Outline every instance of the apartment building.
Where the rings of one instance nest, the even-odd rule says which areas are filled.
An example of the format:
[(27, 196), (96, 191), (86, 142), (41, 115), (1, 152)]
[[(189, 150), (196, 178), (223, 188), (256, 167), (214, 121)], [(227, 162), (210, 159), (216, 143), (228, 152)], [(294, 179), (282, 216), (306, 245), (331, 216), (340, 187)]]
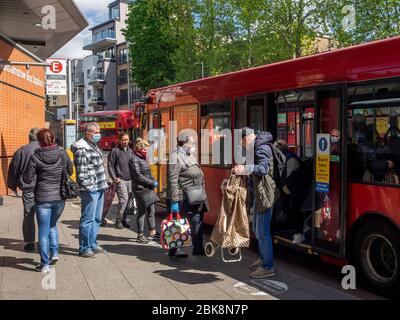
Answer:
[[(84, 58), (82, 64), (84, 83), (84, 90), (83, 97), (85, 105), (84, 110), (88, 112), (108, 110), (129, 109), (128, 100), (133, 101), (140, 99), (142, 93), (133, 82), (129, 81), (129, 74), (128, 47), (123, 34), (123, 30), (126, 26), (126, 21), (129, 10), (129, 4), (132, 0), (120, 0), (112, 2), (108, 6), (108, 14), (97, 18), (91, 28), (92, 35), (84, 41), (83, 50), (93, 51), (91, 55)], [(128, 94), (128, 85), (129, 83), (130, 89)]]
[[(117, 45), (117, 63), (118, 85), (118, 109), (123, 110), (129, 109), (128, 105), (128, 101), (132, 103), (141, 99), (144, 94), (142, 90), (131, 80), (129, 54), (128, 42), (125, 42)], [(128, 87), (130, 88), (128, 93)]]

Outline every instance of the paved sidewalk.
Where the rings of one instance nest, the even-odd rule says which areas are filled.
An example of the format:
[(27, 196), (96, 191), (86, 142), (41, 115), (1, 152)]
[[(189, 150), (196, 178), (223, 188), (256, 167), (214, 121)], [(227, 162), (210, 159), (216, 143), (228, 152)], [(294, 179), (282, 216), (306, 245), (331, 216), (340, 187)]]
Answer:
[[(116, 300), (137, 299), (176, 300), (212, 300), (216, 299), (227, 300), (324, 299), (355, 299), (355, 297), (289, 271), (277, 264), (277, 275), (267, 281), (263, 280), (251, 281), (248, 277), (248, 266), (258, 257), (254, 251), (244, 250), (243, 262), (228, 264), (223, 263), (219, 253), (214, 258), (200, 257), (192, 257), (182, 260), (171, 260), (156, 242), (144, 246), (136, 242), (136, 233), (132, 230), (116, 230), (111, 222), (99, 232), (99, 243), (107, 250), (107, 254), (100, 254), (94, 259), (86, 259), (78, 257), (78, 225), (81, 211), (77, 204), (68, 203), (59, 224), (60, 250), (60, 260), (55, 268), (55, 284), (34, 269), (40, 260), (37, 252), (29, 253), (24, 252), (22, 238), (22, 208), (21, 199), (6, 197), (4, 206), (0, 206), (0, 299), (109, 299)], [(55, 289), (43, 289), (43, 283), (51, 287), (55, 285)], [(136, 229), (136, 224), (131, 220), (132, 229)]]

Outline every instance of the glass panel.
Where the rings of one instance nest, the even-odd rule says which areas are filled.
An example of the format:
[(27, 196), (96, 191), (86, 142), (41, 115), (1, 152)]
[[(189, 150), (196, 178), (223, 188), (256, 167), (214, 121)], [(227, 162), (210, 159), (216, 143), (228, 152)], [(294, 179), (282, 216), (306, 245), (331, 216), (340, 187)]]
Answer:
[[(229, 102), (224, 102), (220, 103), (201, 105), (201, 112), (202, 116), (201, 121), (201, 129), (208, 129), (209, 135), (209, 146), (207, 150), (203, 144), (201, 147), (201, 159), (209, 158), (208, 165), (225, 166), (229, 166), (232, 162), (232, 145), (225, 152), (225, 143), (232, 143), (232, 136), (227, 138), (227, 133), (221, 132), (225, 129), (228, 129), (231, 136), (231, 108)], [(212, 163), (217, 162), (219, 163)]]
[(197, 132), (198, 126), (197, 127), (198, 121), (198, 112), (196, 104), (191, 106), (184, 106), (176, 107), (174, 110), (174, 121), (177, 121), (177, 129), (178, 135), (183, 130), (187, 129), (191, 129)]
[(246, 101), (243, 97), (242, 99), (236, 101), (235, 110), (235, 129), (240, 129), (247, 126), (247, 118), (246, 105)]
[(277, 126), (277, 138), (283, 140), (288, 144), (289, 150), (304, 159), (309, 159), (314, 157), (314, 92), (312, 91), (298, 91), (300, 92), (281, 93), (277, 95), (276, 103), (278, 103)]
[(248, 126), (253, 129), (254, 129), (255, 133), (257, 134), (264, 130), (264, 99), (262, 98), (263, 99), (251, 100), (248, 103), (249, 114), (248, 112), (249, 117), (249, 121)]
[[(351, 98), (349, 104), (349, 109), (347, 113), (348, 119), (348, 130), (349, 138), (347, 146), (348, 152), (348, 168), (349, 178), (355, 181), (382, 183), (390, 185), (398, 185), (400, 178), (400, 81), (393, 81), (392, 82), (372, 84), (368, 86), (356, 86), (349, 89), (349, 94)], [(365, 88), (369, 88), (369, 95), (364, 94)]]
[[(318, 133), (331, 135), (331, 141), (330, 154), (328, 159), (329, 165), (329, 190), (316, 192), (315, 203), (315, 245), (319, 248), (331, 251), (339, 254), (341, 248), (340, 244), (341, 236), (340, 230), (341, 214), (341, 185), (342, 181), (341, 170), (341, 163), (342, 159), (341, 150), (341, 122), (340, 118), (342, 93), (342, 89), (336, 89), (332, 90), (318, 92), (318, 105), (320, 113), (318, 121), (319, 125)], [(319, 165), (317, 160), (317, 177), (319, 170)]]

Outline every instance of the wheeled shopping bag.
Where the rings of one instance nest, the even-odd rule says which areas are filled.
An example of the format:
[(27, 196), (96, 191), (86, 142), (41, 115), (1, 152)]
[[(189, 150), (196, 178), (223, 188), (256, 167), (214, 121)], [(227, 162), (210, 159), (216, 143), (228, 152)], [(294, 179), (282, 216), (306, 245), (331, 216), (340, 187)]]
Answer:
[[(206, 256), (210, 257), (214, 256), (218, 247), (221, 247), (222, 260), (225, 262), (238, 262), (242, 260), (241, 248), (248, 248), (250, 245), (250, 229), (246, 203), (247, 199), (247, 178), (244, 176), (236, 176), (231, 174), (223, 194), (223, 198), (215, 226), (212, 232), (210, 240), (212, 240), (205, 245)], [(226, 259), (224, 251), (227, 249), (230, 255), (238, 258), (233, 259)]]

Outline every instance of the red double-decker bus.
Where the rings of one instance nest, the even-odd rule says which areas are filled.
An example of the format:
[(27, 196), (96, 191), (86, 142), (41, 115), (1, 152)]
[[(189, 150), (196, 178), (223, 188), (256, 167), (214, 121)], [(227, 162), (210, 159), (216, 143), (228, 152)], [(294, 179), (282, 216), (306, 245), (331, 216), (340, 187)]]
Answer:
[(102, 136), (99, 146), (102, 150), (108, 151), (113, 149), (117, 145), (118, 141), (118, 134), (123, 131), (127, 132), (132, 139), (133, 135), (133, 130), (135, 126), (135, 115), (133, 111), (129, 110), (122, 110), (120, 111), (111, 111), (97, 112), (85, 114), (81, 115), (80, 120), (80, 130), (81, 136), (83, 136), (84, 128), (87, 123), (94, 122), (98, 123), (100, 127)]
[[(178, 131), (189, 128), (198, 132), (199, 149), (198, 159), (204, 159), (213, 155), (203, 150), (202, 146), (218, 142), (222, 149), (235, 142), (235, 138), (227, 139), (226, 134), (217, 136), (224, 129), (235, 130), (245, 126), (253, 128), (256, 132), (269, 131), (277, 138), (286, 140), (290, 149), (298, 155), (309, 173), (302, 178), (310, 180), (308, 198), (303, 205), (305, 241), (300, 244), (293, 244), (292, 239), (294, 232), (290, 219), (283, 210), (276, 209), (273, 218), (274, 242), (313, 255), (318, 255), (326, 261), (342, 265), (351, 263), (370, 287), (382, 294), (398, 294), (400, 289), (400, 92), (400, 36), (384, 40), (222, 75), (149, 91), (147, 99), (148, 129), (164, 129), (167, 136), (167, 143), (171, 143), (168, 133), (171, 121), (177, 121)], [(202, 163), (211, 209), (204, 219), (209, 224), (214, 224), (222, 199), (221, 185), (228, 176), (234, 164), (224, 157), (218, 164)], [(166, 164), (158, 164), (155, 171), (159, 180), (161, 194), (165, 191), (167, 183)], [(215, 133), (206, 140), (201, 138), (202, 129), (208, 129)], [(331, 132), (341, 135), (340, 142), (330, 143)]]

